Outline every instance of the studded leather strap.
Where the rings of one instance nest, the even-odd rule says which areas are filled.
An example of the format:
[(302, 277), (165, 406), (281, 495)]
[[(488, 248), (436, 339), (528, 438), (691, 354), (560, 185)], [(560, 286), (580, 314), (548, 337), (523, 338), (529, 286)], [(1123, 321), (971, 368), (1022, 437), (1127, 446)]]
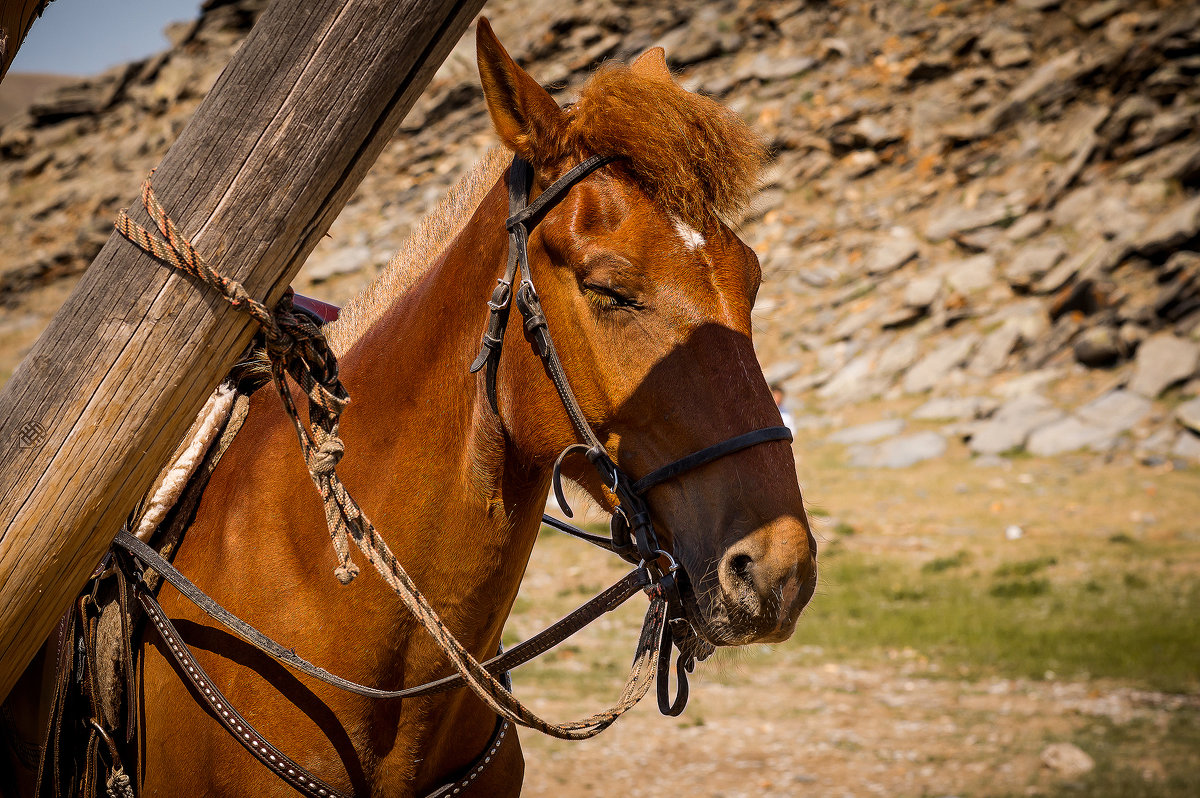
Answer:
[[(231, 705), (189, 650), (176, 629), (151, 593), (139, 582), (134, 592), (152, 624), (163, 640), (174, 667), (190, 685), (212, 714), (239, 743), (277, 776), (303, 794), (312, 798), (354, 798), (349, 794), (338, 790), (314, 775), (271, 744)], [(509, 720), (499, 717), (485, 749), (471, 762), (463, 776), (433, 791), (425, 798), (450, 798), (466, 791), (486, 769), (497, 754), (511, 727)], [(512, 690), (508, 673), (504, 672), (501, 678), (506, 688)]]
[(150, 593), (139, 587), (134, 591), (152, 625), (161, 636), (173, 665), (213, 715), (242, 746), (283, 781), (310, 798), (353, 798), (350, 794), (340, 791), (314, 775), (271, 744), (248, 723), (228, 701), (194, 657), (174, 626)]

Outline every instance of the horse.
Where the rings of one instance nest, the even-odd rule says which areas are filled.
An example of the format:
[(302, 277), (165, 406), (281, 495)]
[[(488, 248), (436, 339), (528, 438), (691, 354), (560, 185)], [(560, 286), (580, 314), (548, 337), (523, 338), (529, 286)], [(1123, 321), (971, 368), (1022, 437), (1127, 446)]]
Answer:
[[(725, 222), (750, 200), (767, 153), (755, 134), (733, 112), (676, 84), (658, 47), (627, 64), (605, 64), (588, 81), (573, 104), (562, 108), (506, 51), (484, 18), (477, 26), (477, 59), (486, 105), (500, 144), (453, 188), (386, 270), (325, 329), (353, 403), (340, 425), (347, 452), (338, 471), (451, 632), (479, 660), (495, 652), (534, 544), (559, 453), (579, 440), (538, 354), (510, 324), (494, 375), (494, 404), (485, 372), (470, 369), (489, 313), (486, 300), (506, 261), (507, 177), (515, 156), (532, 166), (534, 196), (590, 156), (616, 157), (574, 185), (528, 237), (528, 265), (578, 407), (610, 457), (628, 474), (645, 474), (680, 456), (781, 421), (752, 344), (751, 312), (762, 276), (756, 255)], [(253, 393), (244, 425), (213, 472), (174, 564), (227, 609), (334, 672), (381, 689), (397, 689), (442, 676), (447, 668), (441, 651), (380, 578), (368, 570), (345, 586), (329, 577), (337, 562), (289, 417), (269, 390)], [(281, 750), (337, 789), (357, 795), (420, 796), (460, 774), (492, 743), (497, 715), (467, 690), (389, 702), (346, 693), (297, 675), (220, 627), (169, 587), (160, 597), (164, 611), (227, 700)], [(664, 550), (691, 576), (681, 598), (696, 633), (717, 647), (786, 640), (816, 588), (816, 551), (788, 442), (776, 439), (729, 454), (648, 490), (647, 501)], [(149, 628), (140, 633), (139, 795), (284, 795), (292, 789), (252, 758), (215, 720), (175, 672), (162, 638)], [(508, 733), (494, 748), (466, 794), (513, 797), (520, 792), (525, 764), (517, 735)], [(563, 472), (602, 506), (612, 509), (616, 497), (601, 477), (568, 459)]]

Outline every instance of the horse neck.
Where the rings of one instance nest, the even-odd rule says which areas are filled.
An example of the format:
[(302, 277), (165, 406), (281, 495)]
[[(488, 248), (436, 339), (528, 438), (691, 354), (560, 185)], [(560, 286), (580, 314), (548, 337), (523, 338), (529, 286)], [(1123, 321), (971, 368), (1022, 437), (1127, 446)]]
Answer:
[[(355, 402), (342, 427), (350, 451), (362, 443), (373, 474), (373, 496), (362, 503), (403, 564), (468, 649), (481, 656), (493, 654), (531, 552), (548, 484), (546, 469), (533, 468), (512, 449), (482, 391), (482, 380), (469, 372), (487, 316), (486, 300), (503, 269), (507, 251), (505, 187), (502, 180), (489, 192), (466, 227), (419, 282), (393, 303), (343, 360), (343, 378)], [(425, 678), (423, 663), (408, 662), (404, 681)], [(440, 672), (445, 659), (437, 655), (429, 667)]]

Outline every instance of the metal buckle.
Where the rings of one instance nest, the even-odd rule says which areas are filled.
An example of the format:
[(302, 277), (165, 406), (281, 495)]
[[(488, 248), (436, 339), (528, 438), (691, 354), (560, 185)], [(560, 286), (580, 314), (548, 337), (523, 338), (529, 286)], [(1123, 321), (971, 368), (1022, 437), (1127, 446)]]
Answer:
[(487, 302), (487, 306), (493, 311), (498, 312), (509, 306), (512, 294), (511, 289), (511, 283), (503, 278), (497, 279), (498, 285), (494, 290), (492, 296)]
[(673, 574), (681, 568), (670, 553), (662, 549), (658, 549), (653, 553), (656, 555), (652, 560), (641, 559), (638, 564), (639, 568), (650, 572), (650, 565), (654, 564), (654, 570), (658, 572), (657, 560), (662, 557), (666, 557), (669, 561), (669, 565), (667, 569), (663, 574)]

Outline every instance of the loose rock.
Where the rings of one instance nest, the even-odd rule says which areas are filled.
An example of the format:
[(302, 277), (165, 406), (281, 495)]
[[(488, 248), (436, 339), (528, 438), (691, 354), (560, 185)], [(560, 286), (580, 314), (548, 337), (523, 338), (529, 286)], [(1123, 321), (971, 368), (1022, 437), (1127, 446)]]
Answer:
[(846, 428), (829, 436), (828, 440), (835, 443), (848, 444), (858, 444), (867, 443), (898, 434), (904, 427), (905, 423), (903, 419), (887, 419)]
[(935, 432), (927, 431), (884, 441), (876, 446), (856, 447), (851, 453), (851, 464), (860, 467), (891, 468), (905, 468), (922, 461), (939, 457), (947, 450), (947, 440)]
[(985, 397), (971, 396), (959, 398), (944, 397), (932, 399), (914, 410), (911, 415), (913, 419), (934, 420), (963, 420), (981, 418), (994, 411), (997, 405), (996, 401)]
[(953, 369), (963, 364), (979, 343), (978, 334), (970, 334), (946, 342), (916, 363), (905, 376), (902, 387), (906, 393), (918, 393), (932, 389)]
[(1129, 389), (1148, 398), (1156, 398), (1170, 386), (1188, 379), (1195, 373), (1200, 359), (1200, 348), (1194, 343), (1179, 338), (1172, 334), (1166, 333), (1150, 337), (1139, 347), (1135, 363), (1135, 373)]
[(887, 236), (878, 242), (867, 258), (866, 267), (869, 274), (876, 275), (886, 274), (895, 270), (917, 256), (919, 248), (915, 235), (908, 228), (898, 227), (891, 230)]
[(1081, 363), (1090, 367), (1105, 367), (1113, 365), (1121, 356), (1123, 352), (1123, 344), (1117, 331), (1113, 327), (1103, 326), (1085, 330), (1076, 340), (1073, 345), (1073, 349), (1076, 359)]
[(1193, 432), (1200, 434), (1200, 398), (1194, 398), (1178, 406), (1175, 411), (1175, 416), (1179, 423)]
[(1099, 425), (1088, 423), (1072, 415), (1034, 430), (1029, 437), (1026, 447), (1030, 453), (1040, 456), (1053, 456), (1090, 446), (1094, 451), (1105, 451), (1111, 448), (1115, 440), (1115, 435), (1111, 430)]
[(1094, 759), (1077, 746), (1068, 742), (1061, 742), (1049, 745), (1041, 752), (1041, 759), (1044, 765), (1064, 779), (1076, 779), (1091, 772), (1095, 767)]
[(1033, 394), (1012, 399), (1004, 405), (988, 420), (977, 423), (970, 432), (969, 448), (977, 455), (997, 455), (1022, 448), (1034, 430), (1062, 419), (1064, 414), (1043, 397)]

